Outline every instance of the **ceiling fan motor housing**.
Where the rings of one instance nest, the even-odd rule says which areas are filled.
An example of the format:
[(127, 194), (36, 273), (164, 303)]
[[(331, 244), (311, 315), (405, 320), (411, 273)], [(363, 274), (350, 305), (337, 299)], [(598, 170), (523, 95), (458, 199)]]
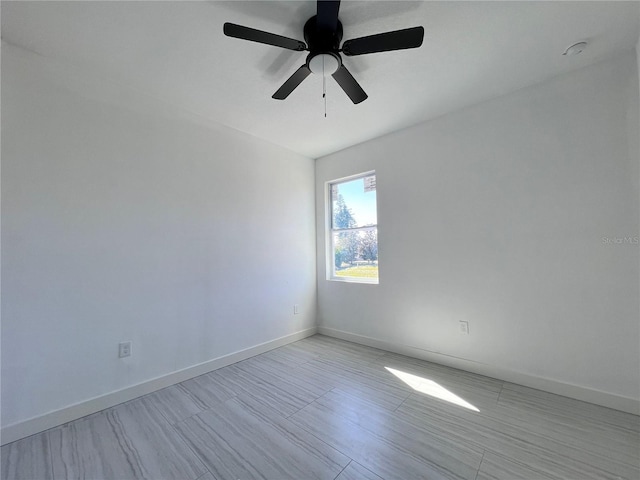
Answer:
[[(343, 35), (343, 28), (342, 24), (338, 19), (335, 31), (317, 28), (317, 16), (313, 16), (305, 23), (304, 30), (304, 38), (310, 52), (306, 60), (307, 65), (312, 72), (323, 74), (322, 70), (318, 68), (318, 65), (323, 65), (330, 70), (327, 74), (332, 74), (342, 65), (342, 61), (338, 52)], [(322, 55), (326, 55), (332, 58), (326, 57), (322, 60)]]

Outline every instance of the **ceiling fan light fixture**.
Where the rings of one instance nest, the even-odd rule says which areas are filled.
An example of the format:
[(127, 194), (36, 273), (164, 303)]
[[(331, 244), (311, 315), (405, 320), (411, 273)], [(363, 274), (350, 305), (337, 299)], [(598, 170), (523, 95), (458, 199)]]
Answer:
[(322, 53), (315, 55), (309, 59), (308, 65), (311, 72), (317, 75), (321, 75), (328, 76), (332, 75), (337, 71), (341, 64), (340, 60), (336, 55), (328, 53)]

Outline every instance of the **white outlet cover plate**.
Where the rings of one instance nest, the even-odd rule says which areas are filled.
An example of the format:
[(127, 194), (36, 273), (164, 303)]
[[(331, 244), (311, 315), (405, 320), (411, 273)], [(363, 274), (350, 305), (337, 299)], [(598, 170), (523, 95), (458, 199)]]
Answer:
[(119, 344), (119, 358), (122, 358), (127, 357), (131, 355), (131, 342), (123, 342)]

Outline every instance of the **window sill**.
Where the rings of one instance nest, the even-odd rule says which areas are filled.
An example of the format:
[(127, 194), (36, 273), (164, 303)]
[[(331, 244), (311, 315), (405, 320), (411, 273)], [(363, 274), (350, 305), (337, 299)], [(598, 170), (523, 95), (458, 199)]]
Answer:
[(335, 276), (326, 279), (329, 281), (333, 281), (347, 283), (375, 284), (375, 285), (379, 284), (379, 279), (375, 278), (350, 277), (349, 277)]

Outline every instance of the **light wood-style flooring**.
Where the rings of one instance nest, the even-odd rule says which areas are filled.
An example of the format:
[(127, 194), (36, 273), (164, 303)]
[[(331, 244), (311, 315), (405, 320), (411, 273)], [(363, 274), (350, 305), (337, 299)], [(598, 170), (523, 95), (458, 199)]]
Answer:
[(576, 479), (640, 479), (640, 417), (633, 415), (356, 344), (317, 335), (2, 447), (2, 479), (171, 479), (188, 480), (287, 479), (368, 480), (391, 479)]

